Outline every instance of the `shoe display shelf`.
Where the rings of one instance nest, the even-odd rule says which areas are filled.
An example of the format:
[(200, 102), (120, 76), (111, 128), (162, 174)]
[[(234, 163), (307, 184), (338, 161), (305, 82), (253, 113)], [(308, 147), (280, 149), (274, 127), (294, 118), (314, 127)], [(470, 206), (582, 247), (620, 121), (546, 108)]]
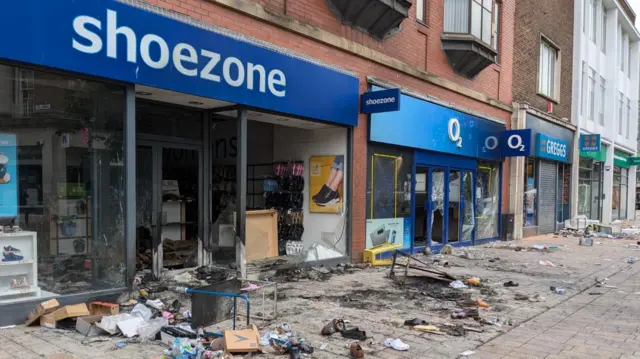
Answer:
[(37, 232), (26, 232), (6, 233), (0, 234), (0, 246), (2, 246), (3, 254), (0, 260), (0, 301), (10, 300), (21, 297), (29, 297), (27, 296), (39, 297), (41, 291), (38, 285), (37, 240)]

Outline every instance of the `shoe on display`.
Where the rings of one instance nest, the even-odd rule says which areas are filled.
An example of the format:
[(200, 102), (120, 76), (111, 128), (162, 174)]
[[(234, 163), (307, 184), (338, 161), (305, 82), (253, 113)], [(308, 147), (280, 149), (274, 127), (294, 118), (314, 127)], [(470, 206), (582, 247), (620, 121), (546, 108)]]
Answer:
[(11, 253), (9, 252), (16, 253), (20, 253), (21, 251), (21, 250), (11, 246), (10, 244), (9, 246), (5, 246), (4, 249), (5, 253)]
[(313, 201), (317, 203), (319, 200), (327, 196), (327, 194), (331, 192), (331, 190), (327, 185), (323, 185), (323, 186), (319, 192), (315, 195), (312, 197)]
[(3, 257), (2, 262), (6, 262), (19, 261), (23, 260), (25, 258), (23, 256), (17, 255), (11, 252), (9, 253), (5, 252), (4, 254), (3, 252)]
[(317, 205), (322, 206), (324, 206), (332, 204), (339, 202), (340, 198), (339, 193), (336, 191), (330, 191), (327, 195), (320, 199), (315, 201)]

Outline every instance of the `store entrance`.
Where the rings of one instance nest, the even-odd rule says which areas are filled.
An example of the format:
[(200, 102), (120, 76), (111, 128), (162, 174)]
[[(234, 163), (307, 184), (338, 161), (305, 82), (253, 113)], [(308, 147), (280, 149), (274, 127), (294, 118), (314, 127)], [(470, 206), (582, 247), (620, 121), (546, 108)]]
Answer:
[(180, 145), (149, 141), (138, 141), (137, 154), (137, 242), (139, 264), (143, 266), (150, 263), (154, 273), (159, 274), (162, 269), (185, 268), (198, 265), (198, 240), (201, 236), (200, 216), (201, 170), (201, 150), (196, 146)]
[(425, 245), (436, 249), (448, 243), (473, 244), (475, 223), (475, 208), (473, 199), (475, 171), (444, 167), (423, 166), (419, 165), (416, 167), (415, 212), (414, 243), (415, 249), (420, 250), (424, 249)]

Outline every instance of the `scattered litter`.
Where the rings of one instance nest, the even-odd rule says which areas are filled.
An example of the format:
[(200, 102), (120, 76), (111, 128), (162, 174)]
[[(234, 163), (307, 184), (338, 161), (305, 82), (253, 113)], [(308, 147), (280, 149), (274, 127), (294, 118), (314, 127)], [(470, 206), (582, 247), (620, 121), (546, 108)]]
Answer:
[(510, 281), (503, 283), (504, 287), (518, 287), (519, 285), (519, 283), (515, 282), (510, 280)]
[(538, 250), (543, 250), (547, 248), (545, 245), (541, 245), (537, 244), (536, 245), (532, 245), (532, 248)]
[(325, 350), (327, 348), (328, 344), (329, 343), (321, 343), (320, 348), (320, 350)]
[(584, 246), (593, 246), (593, 239), (591, 238), (587, 238), (583, 237), (579, 239), (579, 245)]
[(634, 258), (630, 258), (626, 261), (630, 264), (631, 264), (635, 263), (636, 259)]
[(385, 340), (384, 345), (389, 348), (393, 348), (394, 350), (401, 351), (406, 351), (410, 349), (410, 345), (406, 344), (399, 339), (395, 339), (389, 338)]
[(446, 244), (440, 251), (440, 254), (447, 255), (452, 255), (453, 253), (453, 248), (450, 244)]
[(419, 331), (427, 333), (443, 335), (446, 333), (441, 332), (439, 328), (435, 326), (431, 325), (417, 325), (419, 326), (414, 326), (413, 329)]
[(479, 312), (477, 308), (471, 308), (469, 309), (458, 309), (451, 313), (451, 318), (454, 319), (476, 318), (480, 317), (479, 316)]
[(485, 302), (479, 299), (478, 301), (477, 299), (477, 303), (478, 307), (487, 308), (490, 306)]
[(480, 285), (481, 279), (477, 277), (473, 277), (473, 278), (466, 279), (465, 282), (470, 285), (474, 285), (475, 286)]
[(548, 260), (541, 260), (540, 259), (539, 264), (543, 266), (548, 266), (555, 267), (557, 266), (550, 261)]
[(430, 324), (424, 320), (417, 318), (416, 318), (409, 320), (405, 320), (404, 325), (407, 326), (426, 325)]
[(566, 291), (564, 288), (560, 288), (552, 286), (550, 288), (551, 292), (552, 291), (559, 295), (564, 295)]
[(467, 287), (462, 281), (458, 280), (452, 282), (448, 285), (452, 288), (457, 289), (467, 288)]
[(116, 349), (121, 349), (127, 346), (129, 344), (122, 342), (118, 342), (120, 343), (116, 343), (115, 346)]
[(462, 356), (469, 356), (474, 354), (477, 352), (470, 350), (466, 350), (468, 351), (465, 351), (459, 354)]
[(541, 302), (546, 300), (546, 297), (540, 295), (540, 294), (536, 294), (527, 298), (531, 302)]

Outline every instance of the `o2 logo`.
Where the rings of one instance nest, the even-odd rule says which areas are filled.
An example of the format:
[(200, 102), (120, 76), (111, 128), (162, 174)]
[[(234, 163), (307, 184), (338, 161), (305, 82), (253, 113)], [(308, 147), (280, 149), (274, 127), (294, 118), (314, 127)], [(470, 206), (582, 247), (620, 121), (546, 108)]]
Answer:
[(543, 142), (542, 145), (544, 146), (543, 149), (546, 153), (564, 158), (567, 154), (567, 145), (565, 144), (561, 144), (557, 142), (550, 140), (546, 140), (546, 146)]
[(448, 134), (449, 138), (452, 142), (456, 143), (456, 147), (461, 148), (462, 146), (462, 141), (460, 124), (458, 119), (456, 118), (452, 118), (449, 120), (448, 127)]
[(515, 150), (522, 152), (525, 152), (525, 146), (523, 143), (522, 137), (521, 136), (517, 134), (512, 134), (514, 135), (509, 136), (507, 140), (507, 146), (512, 149)]
[(484, 145), (482, 148), (482, 152), (485, 153), (488, 151), (492, 151), (496, 149), (499, 145), (499, 141), (497, 137), (495, 136), (490, 136), (485, 139)]

